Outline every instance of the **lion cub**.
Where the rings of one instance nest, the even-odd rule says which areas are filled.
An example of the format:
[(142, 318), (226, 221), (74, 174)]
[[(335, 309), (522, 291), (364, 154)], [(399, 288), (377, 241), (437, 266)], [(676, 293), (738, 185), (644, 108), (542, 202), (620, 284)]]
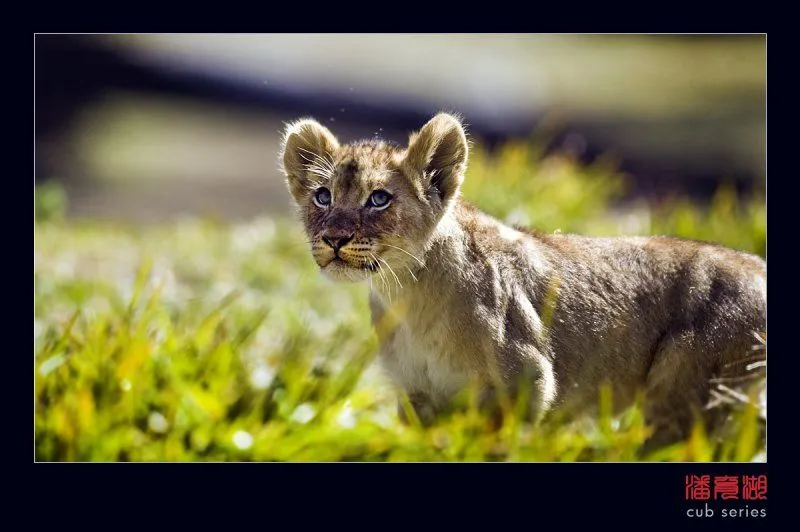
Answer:
[(661, 236), (601, 238), (521, 231), (507, 226), (460, 199), (459, 193), (468, 161), (468, 141), (459, 119), (440, 113), (411, 136), (406, 149), (374, 139), (342, 145), (330, 131), (311, 118), (287, 125), (280, 157), (289, 187), (310, 240), (312, 254), (324, 275), (337, 281), (371, 281), (370, 304), (375, 326), (391, 314), (395, 325), (381, 335), (380, 361), (393, 380), (407, 392), (418, 418), (427, 423), (447, 407), (453, 396), (473, 381), (485, 388), (484, 400), (517, 390), (523, 378), (532, 391), (531, 415), (537, 418), (549, 411), (584, 412), (597, 404), (599, 386), (610, 382), (618, 408), (629, 404), (639, 391), (644, 392), (646, 419), (669, 439), (684, 438), (708, 399), (712, 376), (741, 374), (755, 342), (754, 332), (764, 329), (766, 308), (766, 265), (762, 258), (710, 244)]

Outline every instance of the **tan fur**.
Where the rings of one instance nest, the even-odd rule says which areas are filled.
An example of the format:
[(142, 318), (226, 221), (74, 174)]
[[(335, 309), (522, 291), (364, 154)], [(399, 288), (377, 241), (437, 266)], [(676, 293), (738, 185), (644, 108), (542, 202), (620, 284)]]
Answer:
[[(440, 113), (412, 136), (406, 149), (375, 140), (341, 145), (332, 133), (309, 118), (287, 126), (281, 158), (289, 187), (311, 241), (312, 253), (323, 273), (338, 281), (370, 280), (373, 323), (394, 312), (398, 325), (382, 336), (380, 359), (389, 376), (408, 394), (418, 415), (426, 422), (448, 407), (452, 397), (471, 382), (481, 382), (489, 398), (498, 390), (515, 393), (523, 377), (533, 386), (532, 417), (552, 411), (581, 413), (594, 409), (601, 384), (611, 383), (618, 408), (629, 404), (640, 390), (645, 393), (647, 418), (666, 439), (684, 437), (709, 396), (709, 379), (718, 375), (740, 375), (755, 339), (752, 332), (764, 330), (766, 307), (766, 263), (758, 257), (711, 244), (665, 237), (593, 238), (575, 235), (550, 235), (510, 228), (458, 198), (470, 150), (464, 130), (458, 118)], [(374, 190), (386, 190), (393, 196), (389, 207), (379, 211), (367, 205)], [(333, 196), (330, 205), (319, 208), (311, 198), (319, 187), (327, 187)], [(349, 242), (336, 253), (324, 238)]]

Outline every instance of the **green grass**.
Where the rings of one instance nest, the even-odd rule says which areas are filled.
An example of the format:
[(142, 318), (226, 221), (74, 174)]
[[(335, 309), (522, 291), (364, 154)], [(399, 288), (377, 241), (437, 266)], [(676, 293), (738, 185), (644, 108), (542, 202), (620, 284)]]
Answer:
[[(710, 441), (698, 430), (688, 442), (645, 457), (638, 456), (648, 432), (637, 407), (612, 417), (605, 407), (608, 397), (598, 397), (603, 415), (598, 423), (549, 423), (535, 428), (518, 420), (511, 409), (501, 430), (493, 431), (472, 405), (474, 397), (464, 396), (465, 407), (429, 429), (398, 424), (394, 391), (373, 362), (378, 344), (370, 326), (366, 286), (332, 284), (316, 272), (297, 222), (264, 217), (245, 224), (229, 225), (197, 219), (141, 229), (61, 219), (58, 193), (45, 189), (37, 192), (34, 255), (34, 314), (35, 446), (37, 460), (222, 461), (263, 460), (298, 461), (426, 461), (717, 460), (751, 460), (763, 451), (762, 422), (756, 404), (743, 404), (723, 443)], [(766, 234), (763, 198), (741, 205), (723, 188), (708, 210), (674, 201), (653, 212), (640, 205), (622, 212), (609, 206), (624, 190), (625, 181), (605, 162), (583, 169), (564, 156), (545, 157), (530, 143), (511, 143), (492, 158), (476, 147), (465, 185), (464, 195), (493, 214), (513, 222), (527, 222), (543, 230), (597, 234), (670, 233), (711, 240), (764, 255)]]

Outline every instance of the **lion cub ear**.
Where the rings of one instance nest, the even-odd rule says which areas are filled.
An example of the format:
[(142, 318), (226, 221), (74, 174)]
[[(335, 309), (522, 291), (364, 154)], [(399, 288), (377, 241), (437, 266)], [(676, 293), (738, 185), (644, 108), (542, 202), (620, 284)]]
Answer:
[(326, 128), (314, 120), (310, 119), (302, 119), (296, 122), (288, 124), (284, 133), (280, 158), (289, 189), (292, 195), (298, 203), (303, 199), (314, 186), (314, 182), (319, 180), (320, 173), (326, 171), (326, 165), (330, 163), (333, 152), (339, 147), (339, 143), (335, 136)]
[(467, 165), (468, 155), (468, 142), (464, 128), (459, 119), (452, 115), (445, 113), (439, 113), (423, 126), (419, 132), (411, 135), (405, 161), (417, 172), (421, 173), (424, 179), (429, 180), (428, 185), (435, 188), (438, 193), (443, 205), (452, 199), (460, 188)]

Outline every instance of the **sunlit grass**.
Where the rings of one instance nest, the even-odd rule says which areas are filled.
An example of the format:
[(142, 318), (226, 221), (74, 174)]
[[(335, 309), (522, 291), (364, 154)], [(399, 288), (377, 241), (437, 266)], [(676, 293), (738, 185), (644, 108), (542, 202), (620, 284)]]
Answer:
[[(38, 460), (132, 460), (440, 461), (705, 460), (751, 460), (764, 449), (758, 407), (744, 404), (727, 440), (717, 445), (697, 431), (690, 441), (642, 458), (640, 449), (649, 432), (637, 407), (613, 417), (607, 409), (608, 397), (598, 397), (601, 414), (599, 423), (548, 423), (534, 427), (520, 421), (511, 405), (500, 430), (492, 430), (469, 393), (462, 398), (465, 406), (429, 429), (402, 425), (397, 421), (394, 391), (373, 363), (378, 341), (370, 326), (366, 286), (333, 284), (318, 274), (296, 222), (264, 217), (246, 224), (228, 225), (193, 219), (145, 229), (66, 221), (44, 215), (34, 228), (34, 315), (35, 447)], [(541, 229), (606, 234), (669, 232), (706, 239), (763, 254), (765, 237), (763, 200), (739, 205), (723, 190), (707, 211), (685, 203), (665, 205), (657, 213), (640, 209), (621, 214), (608, 207), (625, 184), (607, 165), (582, 169), (565, 157), (545, 157), (526, 143), (511, 144), (492, 158), (477, 148), (465, 185), (466, 197), (501, 218), (530, 223)], [(54, 212), (59, 212), (56, 199), (46, 199)]]

